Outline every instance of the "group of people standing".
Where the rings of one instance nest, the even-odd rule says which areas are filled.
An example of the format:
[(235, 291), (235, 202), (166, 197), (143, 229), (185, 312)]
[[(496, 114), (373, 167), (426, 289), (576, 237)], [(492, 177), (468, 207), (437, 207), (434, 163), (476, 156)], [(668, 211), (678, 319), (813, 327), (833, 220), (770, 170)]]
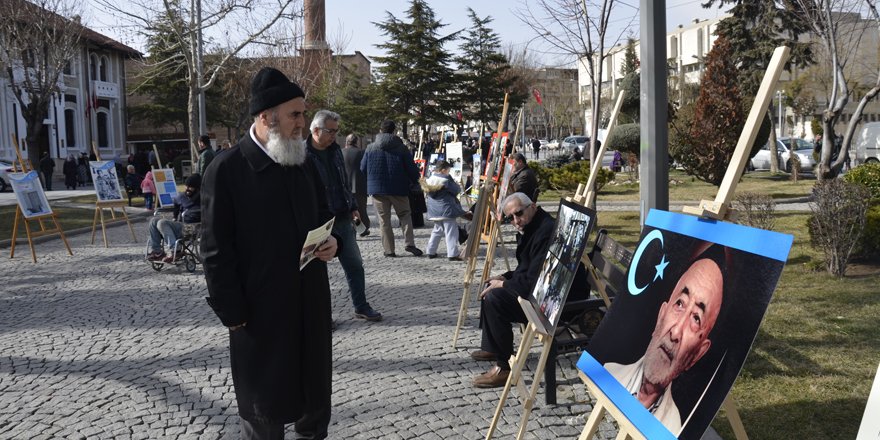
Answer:
[[(384, 257), (398, 258), (391, 220), (392, 210), (396, 213), (403, 233), (405, 251), (418, 258), (425, 253), (415, 245), (409, 193), (420, 181), (420, 172), (404, 142), (395, 135), (395, 122), (384, 120), (373, 143), (361, 149), (358, 136), (348, 135), (343, 148), (336, 142), (341, 116), (329, 110), (316, 111), (305, 138), (305, 92), (277, 69), (265, 67), (252, 80), (249, 111), (254, 121), (247, 134), (231, 149), (215, 156), (205, 167), (200, 189), (202, 229), (201, 250), (209, 296), (205, 299), (228, 331), (233, 382), (241, 420), (242, 439), (283, 439), (285, 424), (294, 423), (295, 439), (326, 439), (330, 419), (332, 363), (330, 287), (326, 262), (338, 257), (349, 288), (355, 318), (371, 322), (383, 320), (383, 315), (371, 307), (366, 296), (364, 262), (355, 236), (369, 236), (371, 224), (365, 208), (370, 195), (378, 216)], [(421, 182), (426, 190), (428, 215), (435, 225), (427, 246), (428, 258), (435, 258), (441, 237), (445, 237), (448, 259), (459, 260), (456, 218), (470, 216), (455, 198), (461, 190), (449, 175), (450, 163), (440, 160), (431, 176)], [(300, 268), (299, 259), (307, 234), (334, 219), (331, 234), (314, 252), (316, 258)]]

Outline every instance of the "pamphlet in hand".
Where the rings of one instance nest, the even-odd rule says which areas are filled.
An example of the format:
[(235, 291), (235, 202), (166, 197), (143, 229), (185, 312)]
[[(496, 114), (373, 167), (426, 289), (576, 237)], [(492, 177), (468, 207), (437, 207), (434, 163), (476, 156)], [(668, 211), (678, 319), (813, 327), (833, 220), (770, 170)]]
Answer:
[(309, 262), (315, 258), (314, 252), (322, 245), (326, 242), (331, 233), (334, 222), (332, 217), (327, 223), (309, 232), (303, 245), (303, 248), (300, 259), (300, 270), (302, 270)]

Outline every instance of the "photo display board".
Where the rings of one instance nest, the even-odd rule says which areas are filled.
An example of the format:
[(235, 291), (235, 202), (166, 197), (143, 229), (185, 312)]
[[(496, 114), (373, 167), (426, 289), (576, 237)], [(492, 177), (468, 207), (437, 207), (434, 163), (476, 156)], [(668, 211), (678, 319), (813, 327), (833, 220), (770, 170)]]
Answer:
[(562, 199), (559, 206), (554, 234), (538, 280), (529, 300), (535, 308), (544, 330), (548, 334), (553, 335), (560, 318), (560, 313), (568, 295), (583, 254), (590, 241), (590, 235), (596, 219), (595, 211), (582, 205)]
[(114, 161), (90, 161), (89, 165), (90, 170), (93, 180), (96, 194), (98, 202), (120, 201), (124, 198), (121, 187), (119, 183)]
[(25, 218), (30, 218), (53, 214), (38, 175), (37, 171), (31, 171), (27, 173), (9, 173), (8, 176), (17, 201), (22, 213)]
[(497, 207), (497, 218), (503, 218), (503, 203), (509, 192), (510, 181), (513, 171), (515, 161), (512, 159), (508, 159), (504, 165), (502, 181), (499, 191)]
[(173, 169), (167, 168), (162, 169), (153, 169), (152, 173), (159, 203), (161, 208), (173, 207), (174, 199), (177, 194), (177, 187), (175, 182)]
[(714, 418), (743, 366), (789, 254), (793, 236), (689, 215), (651, 209), (627, 274), (627, 288), (617, 296), (578, 363), (578, 367), (603, 391), (643, 435), (649, 438), (699, 439)]

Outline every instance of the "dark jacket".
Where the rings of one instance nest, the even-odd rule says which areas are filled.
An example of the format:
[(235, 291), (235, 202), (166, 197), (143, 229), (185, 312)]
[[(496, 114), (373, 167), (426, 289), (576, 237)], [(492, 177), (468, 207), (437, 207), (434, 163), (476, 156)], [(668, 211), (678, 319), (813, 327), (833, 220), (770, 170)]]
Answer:
[(531, 169), (527, 164), (522, 168), (514, 172), (511, 177), (510, 184), (512, 190), (507, 194), (511, 194), (515, 192), (521, 192), (527, 195), (531, 200), (536, 201), (538, 194), (538, 181), (533, 169)]
[(503, 274), (504, 279), (503, 287), (521, 297), (526, 298), (533, 290), (541, 271), (555, 228), (555, 220), (545, 211), (538, 206), (532, 221), (524, 229), (523, 234), (517, 234), (517, 246), (516, 250), (517, 266), (515, 270)]
[(351, 190), (351, 186), (341, 148), (335, 141), (325, 150), (328, 154), (332, 162), (330, 165), (335, 168), (336, 174), (340, 180), (335, 182), (330, 181), (331, 177), (321, 159), (316, 152), (313, 146), (313, 141), (311, 136), (306, 139), (307, 149), (309, 159), (314, 163), (324, 185), (324, 191), (328, 198), (327, 202), (331, 213), (335, 216), (345, 215), (357, 210), (358, 206), (355, 198)]
[(50, 157), (46, 155), (39, 163), (41, 171), (47, 174), (51, 174), (54, 170), (55, 166), (55, 161)]
[(206, 170), (209, 164), (214, 160), (215, 154), (212, 148), (209, 145), (208, 147), (199, 152), (198, 167), (197, 171), (200, 175), (204, 176)]
[(326, 263), (316, 259), (300, 271), (299, 258), (307, 233), (331, 219), (319, 174), (310, 160), (297, 167), (283, 167), (272, 161), (247, 134), (233, 149), (219, 156), (207, 170), (202, 183), (202, 229), (201, 250), (209, 294), (208, 302), (225, 327), (247, 322), (247, 326), (230, 333), (231, 370), (240, 416), (247, 420), (265, 423), (292, 423), (309, 410), (329, 410), (332, 378), (330, 291)]
[(367, 181), (367, 194), (374, 195), (408, 196), (412, 185), (417, 184), (419, 176), (419, 170), (406, 147), (400, 138), (391, 134), (382, 133), (377, 136), (375, 141), (367, 147), (360, 165), (361, 170), (365, 173)]
[(367, 182), (365, 174), (360, 170), (360, 165), (364, 155), (364, 149), (348, 146), (342, 149), (348, 181), (351, 183), (351, 192), (355, 194), (367, 194)]
[(199, 223), (201, 220), (201, 200), (200, 198), (201, 192), (199, 191), (191, 198), (183, 192), (178, 193), (174, 201), (173, 210), (173, 216), (180, 221), (187, 223)]

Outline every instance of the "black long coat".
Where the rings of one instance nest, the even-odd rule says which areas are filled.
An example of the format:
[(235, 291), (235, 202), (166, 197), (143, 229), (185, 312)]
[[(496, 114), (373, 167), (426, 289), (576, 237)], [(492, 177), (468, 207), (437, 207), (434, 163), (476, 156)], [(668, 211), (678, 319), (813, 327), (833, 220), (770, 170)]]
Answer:
[(315, 258), (301, 272), (297, 266), (307, 232), (331, 219), (322, 184), (311, 160), (298, 167), (283, 167), (271, 160), (247, 134), (234, 148), (216, 157), (206, 171), (202, 187), (202, 254), (209, 293), (208, 302), (226, 327), (248, 322), (246, 327), (229, 333), (232, 375), (240, 416), (247, 420), (265, 423), (293, 423), (305, 412), (329, 408), (332, 376), (330, 294), (326, 263)]

